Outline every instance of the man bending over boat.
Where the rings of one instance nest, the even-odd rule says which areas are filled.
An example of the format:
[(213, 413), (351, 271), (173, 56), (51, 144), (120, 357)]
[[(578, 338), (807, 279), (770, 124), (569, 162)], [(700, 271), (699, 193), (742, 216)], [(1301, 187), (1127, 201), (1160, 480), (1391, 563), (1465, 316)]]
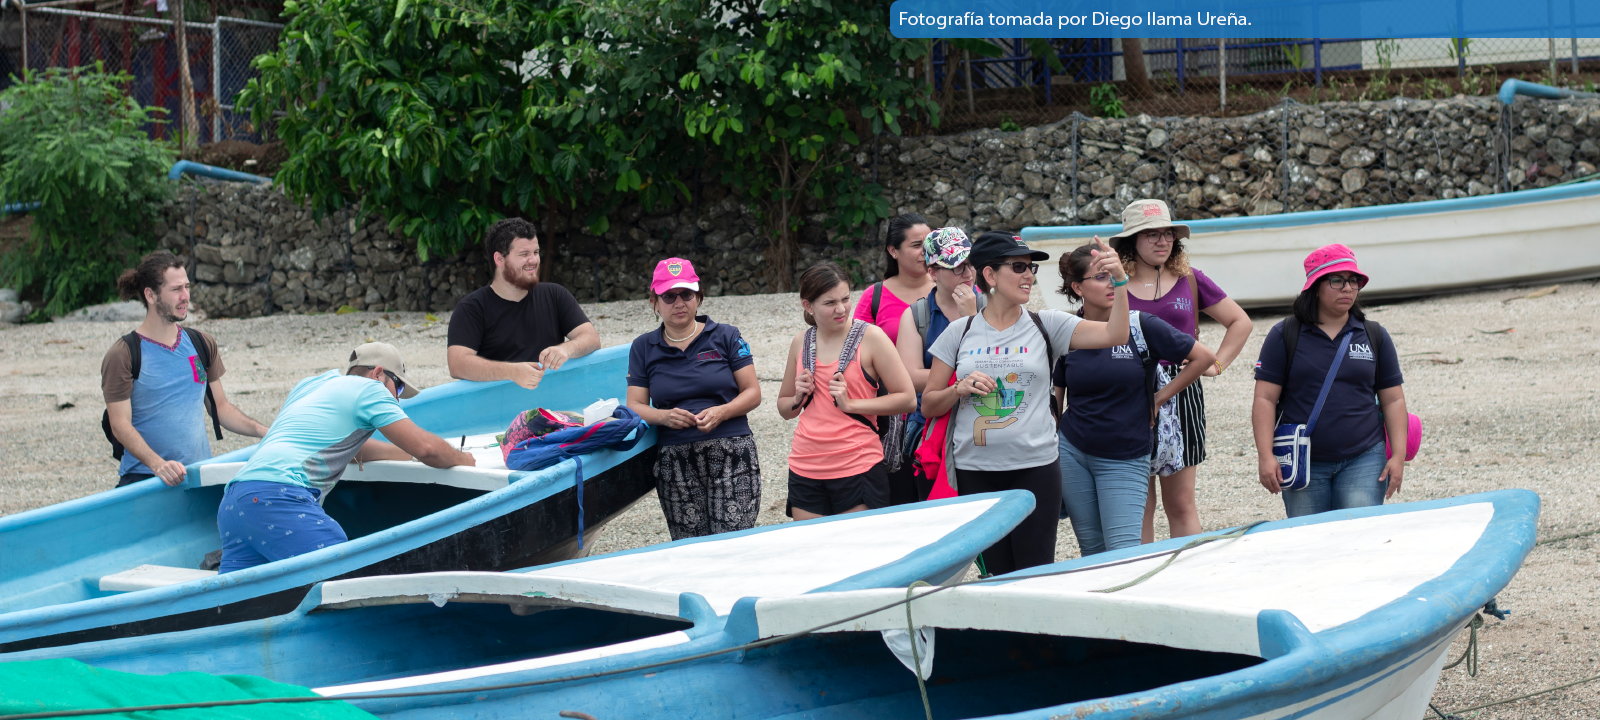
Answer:
[(224, 368), (217, 342), (208, 333), (177, 325), (187, 319), (191, 288), (183, 260), (170, 253), (162, 251), (147, 254), (136, 267), (125, 270), (116, 283), (122, 299), (137, 299), (147, 307), (146, 318), (136, 329), (115, 341), (102, 362), (102, 390), (107, 409), (102, 423), (113, 448), (113, 457), (120, 461), (117, 488), (156, 476), (171, 487), (185, 481), (186, 465), (212, 457), (208, 430), (214, 430), (219, 441), (222, 427), (238, 434), (262, 438), (268, 428), (246, 415), (229, 402), (221, 384)]
[(496, 267), (492, 283), (469, 294), (458, 303), (451, 318), (448, 333), (447, 363), (452, 378), (480, 381), (510, 380), (527, 389), (536, 389), (546, 371), (558, 369), (565, 361), (592, 353), (600, 347), (599, 335), (570, 292), (560, 285), (539, 281), (540, 249), (535, 226), (522, 218), (505, 218), (490, 227), (484, 243)]
[[(475, 465), (473, 455), (453, 449), (446, 441), (418, 427), (403, 411), (396, 399), (416, 396), (418, 388), (405, 380), (403, 363), (397, 350), (387, 343), (367, 343), (352, 351), (344, 373), (334, 370), (300, 381), (287, 397), (281, 411), (248, 463), (229, 481), (217, 515), (223, 546), (220, 573), (227, 573), (299, 555), (348, 540), (340, 525), (323, 511), (319, 500), (340, 479), (349, 461), (417, 460), (436, 468)], [(379, 429), (394, 444), (369, 439)]]

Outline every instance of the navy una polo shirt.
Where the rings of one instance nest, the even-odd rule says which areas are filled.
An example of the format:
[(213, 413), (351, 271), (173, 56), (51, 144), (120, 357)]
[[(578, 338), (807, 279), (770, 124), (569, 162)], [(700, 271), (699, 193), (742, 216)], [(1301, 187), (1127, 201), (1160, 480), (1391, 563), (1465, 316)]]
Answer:
[(1378, 390), (1399, 386), (1403, 380), (1392, 338), (1385, 337), (1381, 352), (1375, 353), (1363, 322), (1351, 316), (1337, 337), (1329, 338), (1318, 326), (1302, 323), (1288, 382), (1284, 380), (1285, 349), (1282, 338), (1283, 321), (1274, 326), (1264, 341), (1255, 370), (1255, 379), (1283, 386), (1279, 406), (1282, 416), (1278, 423), (1303, 424), (1307, 422), (1344, 333), (1352, 333), (1350, 345), (1311, 437), (1311, 458), (1323, 462), (1337, 462), (1357, 456), (1383, 440), (1383, 420), (1375, 396)]
[[(707, 408), (728, 403), (739, 394), (735, 371), (754, 364), (750, 348), (736, 327), (713, 322), (706, 316), (697, 316), (705, 327), (684, 351), (667, 344), (662, 327), (637, 337), (633, 342), (629, 359), (628, 386), (648, 388), (652, 405), (658, 409), (681, 408), (692, 413), (699, 413)], [(672, 445), (711, 439), (751, 435), (747, 416), (726, 418), (716, 429), (706, 434), (695, 428), (675, 429), (663, 426), (658, 427), (658, 445)]]
[[(1059, 360), (1053, 374), (1053, 385), (1067, 388), (1065, 409), (1060, 431), (1072, 444), (1088, 455), (1111, 460), (1129, 460), (1150, 455), (1154, 446), (1145, 381), (1145, 367), (1131, 336), (1128, 343), (1112, 348), (1071, 350)], [(1143, 334), (1152, 358), (1178, 364), (1187, 358), (1197, 340), (1150, 313), (1140, 313)]]

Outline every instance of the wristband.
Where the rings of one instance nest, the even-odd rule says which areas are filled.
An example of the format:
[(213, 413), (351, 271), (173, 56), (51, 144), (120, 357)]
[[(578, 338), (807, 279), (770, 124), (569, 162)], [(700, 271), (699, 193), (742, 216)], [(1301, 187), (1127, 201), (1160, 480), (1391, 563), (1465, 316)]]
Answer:
[(1130, 282), (1131, 278), (1125, 276), (1120, 282), (1113, 279), (1112, 285), (1114, 288), (1119, 287), (1125, 286)]
[(1214, 364), (1218, 370), (1218, 373), (1221, 374), (1224, 370), (1220, 363), (1219, 359), (1218, 361), (1214, 361)]

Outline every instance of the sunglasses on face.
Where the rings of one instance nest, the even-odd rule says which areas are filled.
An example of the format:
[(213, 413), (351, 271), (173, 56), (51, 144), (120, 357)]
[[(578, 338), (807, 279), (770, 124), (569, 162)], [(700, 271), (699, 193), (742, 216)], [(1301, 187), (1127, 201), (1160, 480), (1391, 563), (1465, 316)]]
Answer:
[(686, 302), (691, 298), (695, 296), (694, 292), (687, 289), (675, 289), (659, 295), (660, 299), (665, 303), (671, 305), (675, 304), (681, 301)]
[(993, 267), (998, 267), (1009, 266), (1013, 272), (1020, 275), (1026, 272), (1037, 273), (1040, 267), (1039, 263), (1032, 263), (1025, 261), (1014, 261), (1009, 263), (999, 263)]
[(406, 386), (404, 382), (395, 374), (389, 371), (385, 370), (385, 374), (393, 384), (397, 394), (403, 393)]

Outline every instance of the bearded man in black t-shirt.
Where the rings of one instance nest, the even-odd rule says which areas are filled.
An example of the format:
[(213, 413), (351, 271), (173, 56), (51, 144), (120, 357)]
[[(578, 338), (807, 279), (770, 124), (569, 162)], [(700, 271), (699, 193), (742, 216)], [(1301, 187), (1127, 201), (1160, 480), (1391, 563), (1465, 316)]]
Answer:
[(449, 322), (447, 359), (450, 373), (453, 378), (480, 381), (510, 380), (527, 389), (535, 389), (546, 371), (558, 369), (567, 360), (587, 355), (600, 347), (599, 335), (569, 291), (556, 284), (539, 282), (540, 251), (535, 226), (522, 218), (505, 218), (490, 227), (484, 243), (497, 268), (492, 283), (471, 293), (459, 302)]

